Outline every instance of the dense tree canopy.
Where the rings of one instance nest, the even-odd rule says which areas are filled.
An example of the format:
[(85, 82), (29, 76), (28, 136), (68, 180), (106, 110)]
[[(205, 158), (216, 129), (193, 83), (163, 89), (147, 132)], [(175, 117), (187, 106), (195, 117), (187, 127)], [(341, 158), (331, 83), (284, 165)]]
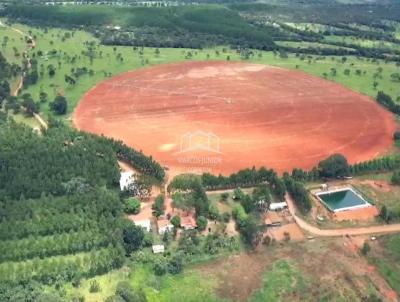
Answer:
[(348, 176), (349, 174), (349, 165), (346, 158), (343, 155), (339, 154), (333, 154), (326, 159), (321, 161), (318, 165), (318, 167), (320, 171), (320, 175), (324, 177), (330, 177), (328, 178), (337, 177), (341, 177)]

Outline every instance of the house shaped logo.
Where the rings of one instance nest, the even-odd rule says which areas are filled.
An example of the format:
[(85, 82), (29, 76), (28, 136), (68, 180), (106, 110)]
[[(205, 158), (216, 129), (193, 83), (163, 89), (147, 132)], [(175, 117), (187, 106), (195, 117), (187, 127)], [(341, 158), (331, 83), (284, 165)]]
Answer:
[(195, 151), (206, 151), (216, 153), (221, 153), (220, 148), (220, 138), (212, 132), (207, 132), (198, 130), (193, 132), (188, 132), (181, 136), (180, 147), (180, 153)]

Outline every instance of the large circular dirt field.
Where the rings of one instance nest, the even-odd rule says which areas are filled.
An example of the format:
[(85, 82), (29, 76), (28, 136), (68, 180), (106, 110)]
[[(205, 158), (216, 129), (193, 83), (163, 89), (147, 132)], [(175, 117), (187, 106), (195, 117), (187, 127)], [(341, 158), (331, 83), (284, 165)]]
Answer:
[(176, 173), (204, 171), (227, 174), (243, 168), (262, 165), (281, 171), (291, 171), (293, 167), (310, 168), (332, 153), (343, 153), (352, 163), (373, 158), (387, 150), (392, 145), (392, 134), (395, 129), (395, 123), (391, 115), (369, 98), (352, 91), (338, 84), (296, 71), (256, 64), (220, 62), (189, 62), (176, 64), (160, 65), (118, 75), (99, 84), (86, 93), (73, 115), (74, 124), (79, 129), (120, 139), (129, 145), (150, 155)]

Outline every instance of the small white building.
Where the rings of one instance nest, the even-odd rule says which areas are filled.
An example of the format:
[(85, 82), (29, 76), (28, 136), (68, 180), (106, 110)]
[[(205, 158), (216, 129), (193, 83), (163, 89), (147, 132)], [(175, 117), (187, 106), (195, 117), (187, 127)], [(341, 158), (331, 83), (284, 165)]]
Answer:
[(328, 185), (326, 184), (321, 184), (320, 188), (321, 188), (322, 191), (327, 191), (328, 189)]
[(134, 221), (135, 225), (139, 226), (146, 230), (148, 232), (152, 231), (151, 230), (151, 223), (150, 219), (144, 219), (146, 220)]
[(121, 191), (122, 191), (128, 188), (132, 184), (134, 184), (134, 173), (131, 171), (127, 171), (129, 172), (121, 172), (120, 180), (119, 182)]
[(287, 208), (287, 203), (285, 202), (280, 202), (276, 203), (271, 203), (269, 206), (269, 210), (273, 211), (282, 210), (286, 208)]
[(157, 221), (158, 227), (158, 233), (161, 235), (165, 233), (166, 232), (172, 231), (174, 227), (170, 222), (168, 219), (161, 219)]
[(152, 248), (154, 254), (164, 253), (165, 249), (164, 245), (153, 245)]

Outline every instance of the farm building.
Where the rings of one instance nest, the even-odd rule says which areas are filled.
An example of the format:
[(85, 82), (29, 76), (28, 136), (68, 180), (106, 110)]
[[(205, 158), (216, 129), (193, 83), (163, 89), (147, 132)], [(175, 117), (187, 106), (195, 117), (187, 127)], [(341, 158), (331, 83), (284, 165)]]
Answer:
[(126, 172), (121, 172), (121, 174), (119, 182), (121, 191), (125, 190), (125, 189), (129, 188), (130, 185), (134, 184), (134, 173), (130, 171)]
[(280, 202), (276, 203), (271, 203), (269, 207), (269, 210), (273, 211), (282, 210), (286, 208), (287, 208), (287, 203), (285, 202)]
[(153, 245), (152, 248), (153, 253), (156, 254), (160, 253), (164, 253), (165, 249), (164, 245)]
[(140, 226), (143, 228), (148, 232), (152, 231), (151, 230), (151, 223), (150, 219), (144, 219), (146, 220), (134, 221), (135, 225)]
[(185, 217), (181, 217), (181, 227), (185, 230), (191, 230), (196, 228), (197, 226), (195, 219), (191, 216), (183, 216)]
[(174, 227), (170, 222), (169, 220), (164, 218), (157, 221), (158, 227), (158, 233), (161, 235), (168, 231), (172, 231)]

